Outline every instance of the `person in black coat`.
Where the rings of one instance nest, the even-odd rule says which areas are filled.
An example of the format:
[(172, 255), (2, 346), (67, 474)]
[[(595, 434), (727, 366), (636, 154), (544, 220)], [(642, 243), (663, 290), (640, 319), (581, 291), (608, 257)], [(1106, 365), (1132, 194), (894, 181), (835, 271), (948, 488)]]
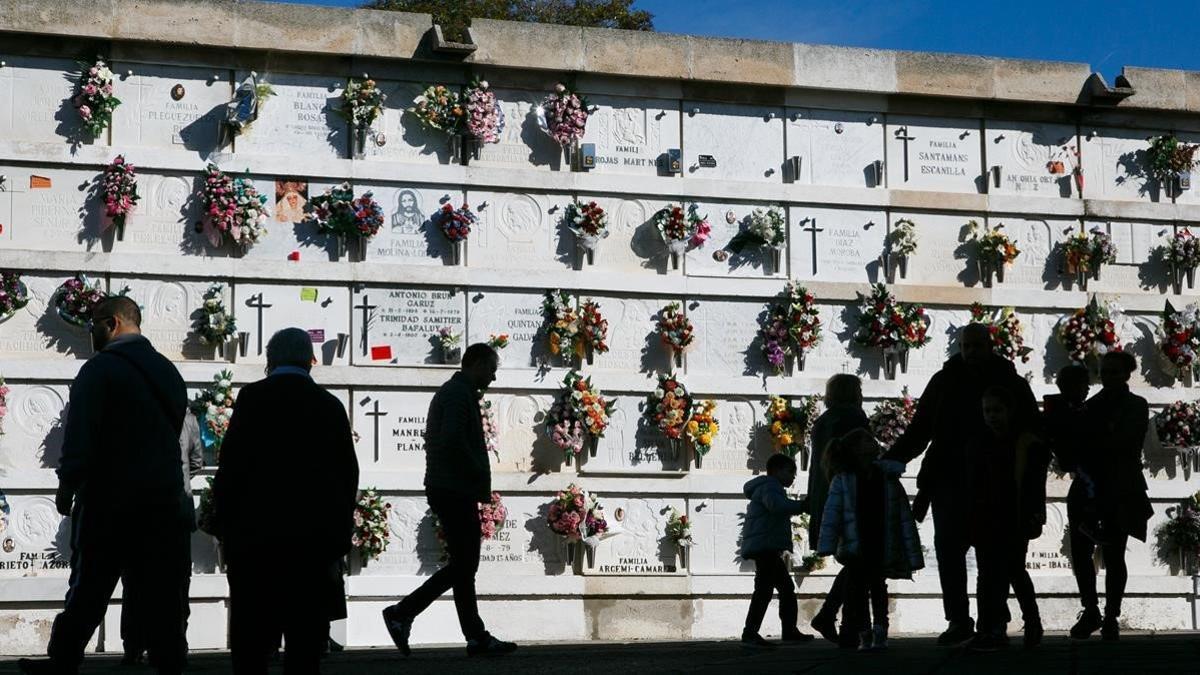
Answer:
[(464, 352), (461, 369), (437, 391), (430, 404), (425, 431), (426, 471), (424, 481), (428, 503), (442, 527), (449, 561), (420, 587), (397, 604), (385, 608), (382, 613), (385, 626), (398, 649), (406, 656), (411, 653), (408, 641), (414, 619), (447, 590), (453, 589), (455, 607), (462, 632), (467, 641), (468, 656), (508, 654), (516, 649), (515, 644), (497, 639), (487, 631), (478, 611), (474, 581), (480, 558), (481, 527), (479, 516), (479, 503), (491, 500), (490, 460), (486, 447), (479, 402), (484, 390), (495, 380), (499, 362), (496, 352), (486, 344), (473, 344)]
[(222, 444), (218, 469), (213, 483), (213, 510), (218, 537), (224, 546), (230, 595), (230, 643), (235, 673), (267, 673), (269, 655), (283, 634), (286, 644), (284, 663), (287, 672), (318, 672), (320, 656), (328, 641), (329, 598), (341, 581), (341, 560), (350, 550), (359, 471), (350, 427), (344, 405), (310, 378), (314, 350), (308, 333), (296, 327), (277, 331), (267, 345), (267, 378), (241, 388)]
[(190, 533), (194, 526), (193, 506), (184, 491), (179, 440), (187, 404), (186, 386), (175, 367), (140, 334), (141, 313), (136, 303), (124, 296), (103, 300), (94, 307), (89, 326), (96, 354), (83, 365), (72, 385), (61, 460), (58, 469), (57, 510), (71, 519), (71, 576), (63, 610), (54, 621), (48, 648), (50, 660), (22, 660), (19, 667), (26, 673), (75, 673), (81, 665), (85, 646), (103, 618), (118, 580), (123, 576), (146, 598), (146, 609), (155, 619), (146, 636), (150, 660), (162, 674), (181, 672), (187, 654), (185, 609), (190, 568)]
[(939, 645), (958, 644), (974, 636), (974, 623), (970, 616), (967, 588), (966, 554), (971, 545), (970, 527), (972, 458), (968, 450), (971, 440), (983, 437), (988, 433), (982, 411), (983, 392), (990, 388), (1000, 387), (1011, 391), (1014, 399), (1013, 423), (1020, 428), (1036, 428), (1038, 416), (1036, 400), (1026, 380), (1019, 375), (1010, 361), (993, 353), (992, 337), (987, 325), (971, 323), (962, 329), (959, 354), (948, 360), (940, 371), (933, 376), (919, 400), (912, 422), (884, 457), (906, 463), (925, 452), (919, 479), (922, 495), (928, 495), (933, 511), (935, 533), (934, 542), (943, 603), (948, 628), (939, 638)]

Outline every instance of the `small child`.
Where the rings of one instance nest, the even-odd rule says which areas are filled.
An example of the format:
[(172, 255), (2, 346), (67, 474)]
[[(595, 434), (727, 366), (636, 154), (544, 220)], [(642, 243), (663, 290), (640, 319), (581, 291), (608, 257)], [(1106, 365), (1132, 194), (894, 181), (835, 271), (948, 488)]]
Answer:
[(783, 554), (793, 551), (791, 517), (806, 512), (806, 502), (788, 498), (785, 489), (793, 484), (798, 469), (795, 460), (785, 454), (774, 454), (767, 462), (767, 475), (754, 478), (745, 484), (744, 493), (750, 501), (743, 526), (741, 550), (741, 558), (754, 560), (756, 568), (753, 593), (741, 640), (745, 645), (757, 647), (775, 647), (759, 634), (773, 591), (777, 591), (783, 641), (804, 642), (812, 640), (813, 636), (802, 633), (797, 627), (798, 607), (794, 584)]
[(924, 566), (921, 546), (907, 496), (898, 479), (903, 468), (894, 462), (878, 461), (882, 449), (869, 432), (859, 429), (831, 441), (826, 450), (826, 469), (831, 477), (830, 488), (823, 516), (818, 551), (822, 555), (833, 555), (847, 570), (841, 646), (848, 648), (858, 647), (860, 651), (881, 651), (887, 648), (888, 619), (886, 578), (907, 578)]

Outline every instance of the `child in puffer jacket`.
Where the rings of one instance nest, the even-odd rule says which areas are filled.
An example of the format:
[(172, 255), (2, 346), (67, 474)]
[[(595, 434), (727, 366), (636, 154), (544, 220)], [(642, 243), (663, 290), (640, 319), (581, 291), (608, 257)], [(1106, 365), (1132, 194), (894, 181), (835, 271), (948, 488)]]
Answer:
[(882, 449), (867, 430), (856, 430), (830, 442), (826, 450), (826, 469), (832, 478), (823, 517), (817, 553), (833, 556), (849, 571), (840, 643), (843, 648), (858, 647), (860, 651), (881, 651), (887, 648), (888, 620), (886, 579), (908, 578), (924, 566), (920, 541), (907, 496), (899, 481), (903, 466), (895, 462), (878, 460)]

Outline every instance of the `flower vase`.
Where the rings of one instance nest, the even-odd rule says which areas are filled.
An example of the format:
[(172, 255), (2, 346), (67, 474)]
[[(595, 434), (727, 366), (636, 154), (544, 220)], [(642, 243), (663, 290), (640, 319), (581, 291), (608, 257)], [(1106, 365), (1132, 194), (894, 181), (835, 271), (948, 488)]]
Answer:
[(1092, 278), (1097, 281), (1100, 281), (1101, 277), (1101, 263), (1097, 262), (1093, 262), (1093, 267)]
[(577, 142), (571, 142), (570, 144), (562, 146), (564, 163), (574, 171), (580, 170), (580, 168), (577, 164), (577, 159), (579, 155)]
[(885, 348), (883, 350), (883, 360), (884, 376), (886, 380), (895, 380), (899, 357), (900, 350), (893, 348)]
[(237, 356), (242, 357), (246, 357), (248, 352), (249, 342), (249, 332), (239, 332), (238, 335)]
[(441, 351), (443, 364), (452, 365), (459, 363), (461, 361), (462, 353), (461, 347), (457, 346), (443, 346)]
[(1007, 265), (1005, 262), (1001, 262), (995, 266), (995, 279), (996, 283), (1004, 283), (1005, 274), (1005, 270)]
[(355, 238), (353, 246), (351, 250), (351, 260), (357, 262), (364, 262), (366, 258), (368, 245), (368, 240), (366, 236), (360, 236)]
[(670, 451), (670, 456), (673, 461), (677, 461), (679, 457), (680, 448), (682, 440), (678, 438), (668, 438), (668, 447)]
[(348, 345), (349, 333), (337, 333), (336, 344), (336, 357), (340, 359), (345, 357), (346, 352)]
[(219, 359), (223, 360), (227, 359), (227, 341), (222, 341), (217, 343), (217, 354)]
[(596, 457), (598, 450), (598, 445), (599, 437), (594, 435), (588, 434), (585, 440), (585, 444), (588, 451), (589, 457)]
[(577, 248), (579, 263), (579, 267), (588, 266), (593, 266), (595, 263), (596, 252), (595, 247), (588, 247), (580, 245)]
[(1195, 576), (1198, 571), (1197, 558), (1195, 554), (1181, 548), (1178, 550), (1179, 564), (1179, 571), (1185, 575), (1190, 576)]
[(898, 360), (901, 374), (907, 374), (910, 350), (906, 348), (901, 348), (898, 353)]
[[(484, 143), (478, 138), (472, 135), (469, 135), (465, 137), (466, 154), (464, 156), (464, 160), (468, 159), (479, 160), (481, 157), (481, 151)], [(464, 165), (466, 165), (468, 161), (463, 161)]]
[(572, 466), (573, 461), (574, 453), (570, 452), (566, 452), (564, 456), (564, 466), (568, 467)]
[(1182, 291), (1185, 273), (1181, 266), (1175, 263), (1171, 263), (1171, 280), (1172, 290), (1175, 295), (1180, 295)]
[(338, 235), (336, 238), (336, 254), (339, 261), (343, 259), (347, 254), (348, 246), (347, 237), (344, 235)]
[(123, 241), (125, 232), (125, 223), (123, 221), (116, 224), (116, 241)]
[(681, 254), (671, 250), (670, 255), (671, 270), (678, 270), (680, 267), (680, 262)]
[(594, 349), (591, 345), (587, 345), (584, 351), (584, 355), (586, 362), (587, 366), (592, 366), (594, 362)]
[(1076, 282), (1080, 290), (1087, 292), (1088, 290), (1090, 274), (1085, 269), (1079, 268), (1076, 272)]
[(577, 550), (581, 542), (577, 542), (569, 540), (565, 540), (566, 558), (567, 566), (572, 567), (574, 566), (577, 556)]
[(794, 360), (795, 368), (795, 372), (804, 372), (806, 361), (806, 354), (804, 350), (797, 350)]
[(589, 571), (595, 569), (595, 564), (596, 550), (598, 545), (598, 541), (592, 541), (592, 537), (587, 541), (581, 542), (585, 555), (585, 561), (586, 567)]
[(353, 159), (364, 159), (367, 136), (370, 127), (362, 127), (352, 124), (353, 136)]
[(908, 256), (904, 255), (897, 255), (897, 266), (899, 273), (899, 277), (902, 279), (906, 279), (907, 269)]
[(770, 274), (779, 274), (782, 270), (782, 248), (774, 245), (770, 250), (771, 269)]
[(451, 241), (451, 263), (455, 266), (461, 266), (463, 263), (465, 243), (465, 240)]
[(666, 348), (668, 359), (668, 372), (675, 372), (682, 369), (683, 365), (683, 355), (682, 350), (677, 350), (671, 347)]
[(694, 448), (694, 460), (695, 468), (699, 469), (702, 468), (705, 452), (700, 451), (698, 448)]
[(1194, 289), (1195, 275), (1196, 269), (1193, 267), (1187, 269), (1185, 273), (1186, 275), (1187, 285), (1188, 289)]
[(226, 574), (226, 563), (223, 543), (218, 540), (216, 546), (216, 562), (217, 570), (222, 574)]
[(677, 545), (678, 565), (678, 570), (687, 570), (689, 567), (689, 551), (690, 547), (685, 545)]
[(991, 288), (993, 283), (993, 267), (991, 263), (980, 259), (978, 263), (980, 279), (984, 288)]
[(1190, 365), (1180, 369), (1179, 376), (1182, 386), (1186, 388), (1191, 388), (1193, 385), (1193, 369)]

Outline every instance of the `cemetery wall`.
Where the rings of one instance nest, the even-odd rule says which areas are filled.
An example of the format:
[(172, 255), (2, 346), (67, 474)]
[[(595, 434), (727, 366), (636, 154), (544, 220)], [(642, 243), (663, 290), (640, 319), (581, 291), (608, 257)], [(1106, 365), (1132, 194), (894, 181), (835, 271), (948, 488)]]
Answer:
[[(1054, 336), (1060, 318), (1090, 301), (1120, 303), (1117, 332), (1141, 361), (1134, 387), (1157, 408), (1195, 395), (1161, 368), (1154, 337), (1165, 300), (1180, 308), (1197, 299), (1194, 288), (1175, 293), (1157, 247), (1200, 217), (1197, 190), (1170, 196), (1139, 168), (1149, 137), (1173, 131), (1182, 141), (1200, 141), (1200, 74), (1127, 68), (1136, 95), (1113, 107), (1087, 99), (1088, 66), (476, 21), (474, 54), (457, 60), (430, 49), (428, 16), (253, 3), (140, 1), (0, 2), (0, 269), (21, 271), (32, 302), (0, 325), (0, 373), (11, 389), (0, 447), (0, 654), (40, 652), (66, 585), (66, 525), (53, 508), (55, 476), (70, 382), (90, 352), (85, 334), (58, 319), (49, 300), (59, 283), (82, 271), (114, 293), (126, 287), (145, 310), (145, 332), (198, 392), (224, 367), (233, 371), (235, 389), (262, 376), (265, 339), (287, 325), (309, 329), (320, 357), (313, 377), (344, 401), (356, 433), (362, 486), (375, 486), (392, 505), (390, 548), (349, 577), (350, 615), (336, 630), (352, 646), (388, 644), (378, 611), (438, 567), (440, 552), (422, 494), (421, 431), (431, 393), (451, 374), (430, 338), (447, 325), (474, 342), (502, 332), (512, 337), (491, 393), (500, 432), (493, 480), (511, 512), (501, 539), (485, 543), (479, 584), (483, 616), (498, 636), (519, 640), (731, 637), (739, 633), (752, 583), (752, 566), (736, 557), (745, 480), (761, 471), (773, 447), (763, 418), (766, 396), (817, 394), (829, 376), (845, 371), (862, 375), (869, 408), (908, 389), (916, 396), (950, 353), (972, 303), (1017, 309), (1033, 352), (1019, 367), (1039, 396), (1053, 392), (1053, 374), (1069, 360)], [(618, 403), (597, 455), (567, 466), (541, 424), (567, 370), (547, 365), (540, 300), (549, 288), (597, 300), (610, 324), (610, 349), (581, 370)], [(656, 313), (669, 302), (681, 302), (697, 331), (679, 375), (696, 396), (717, 400), (721, 434), (702, 465), (669, 455), (660, 436), (641, 422), (641, 406), (665, 364), (653, 332)], [(879, 352), (852, 346), (858, 294), (885, 277), (879, 261), (889, 230), (904, 217), (916, 222), (920, 247), (891, 288), (900, 299), (925, 304), (932, 343), (912, 353), (907, 372), (886, 380)], [(489, 79), (506, 119), (503, 136), (467, 165), (452, 160), (445, 135), (422, 128), (405, 110), (427, 84), (462, 85), (475, 74)], [(269, 200), (268, 235), (240, 256), (195, 232), (206, 160), (249, 178)], [(1133, 540), (1124, 624), (1133, 629), (1192, 629), (1197, 615), (1195, 581)], [(794, 375), (773, 375), (756, 342), (759, 319), (790, 277), (815, 293), (827, 336)], [(384, 224), (359, 263), (340, 257), (334, 242), (300, 220), (288, 192), (306, 200), (343, 181), (372, 192), (384, 209)], [(1050, 478), (1049, 524), (1028, 557), (1049, 630), (1069, 628), (1077, 605), (1064, 536), (1066, 479)], [(562, 544), (544, 525), (548, 501), (571, 482), (597, 493), (622, 533), (601, 543), (595, 568), (568, 566)], [(535, 107), (562, 80), (573, 84), (595, 107), (582, 142), (596, 145), (596, 168), (578, 172), (537, 125)], [(191, 644), (198, 649), (226, 646), (227, 589), (212, 538), (195, 535)], [(80, 124), (71, 102), (81, 58), (110, 57), (120, 100), (110, 129), (92, 141), (70, 143)], [(911, 582), (893, 582), (895, 632), (932, 632), (942, 627), (931, 523), (924, 523), (928, 567)], [(189, 330), (205, 289), (218, 282), (249, 341), (247, 354), (228, 364)], [(96, 178), (119, 152), (138, 167), (141, 200), (120, 240), (103, 228)], [(335, 112), (347, 76), (377, 79), (389, 98), (362, 158), (353, 157), (348, 126)], [(1119, 256), (1085, 292), (1061, 273), (1055, 243), (1095, 227), (1112, 236)], [(713, 238), (674, 269), (652, 221), (659, 208), (694, 201), (713, 225)], [(1145, 457), (1157, 525), (1177, 500), (1200, 489), (1194, 454), (1158, 448)], [(962, 229), (968, 220), (1004, 227), (1023, 250), (1004, 281), (984, 288)], [(760, 250), (714, 260), (755, 208), (782, 207), (789, 232), (780, 270)], [(219, 123), (236, 87), (252, 70), (276, 90), (247, 132), (219, 148)], [(591, 267), (580, 260), (562, 214), (571, 200), (596, 201), (609, 213), (611, 232)], [(480, 217), (459, 266), (430, 218), (444, 203), (472, 205)], [(453, 642), (458, 633), (448, 596), (415, 625), (414, 642)], [(296, 485), (293, 503), (264, 505), (260, 519), (300, 518), (323, 503), (319, 485)], [(696, 544), (684, 569), (663, 531), (671, 507), (692, 517)], [(804, 618), (813, 614), (835, 566), (798, 577)], [(118, 650), (119, 603), (114, 603), (96, 647)], [(679, 174), (663, 170), (671, 149), (682, 154)]]

